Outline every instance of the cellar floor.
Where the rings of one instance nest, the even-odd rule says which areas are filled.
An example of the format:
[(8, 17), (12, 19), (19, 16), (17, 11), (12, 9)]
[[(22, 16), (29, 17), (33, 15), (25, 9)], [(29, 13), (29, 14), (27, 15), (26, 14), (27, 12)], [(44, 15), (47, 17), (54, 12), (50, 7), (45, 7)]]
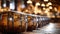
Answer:
[[(49, 24), (41, 28), (36, 29), (38, 30), (34, 30), (31, 32), (27, 32), (19, 33), (20, 34), (60, 34), (60, 23), (49, 23)], [(0, 34), (2, 34), (1, 32)], [(18, 33), (17, 33), (17, 34), (18, 34)]]
[(23, 32), (23, 34), (60, 34), (60, 23), (52, 23), (48, 24), (48, 25), (41, 28), (38, 28), (38, 30), (33, 30), (33, 32)]

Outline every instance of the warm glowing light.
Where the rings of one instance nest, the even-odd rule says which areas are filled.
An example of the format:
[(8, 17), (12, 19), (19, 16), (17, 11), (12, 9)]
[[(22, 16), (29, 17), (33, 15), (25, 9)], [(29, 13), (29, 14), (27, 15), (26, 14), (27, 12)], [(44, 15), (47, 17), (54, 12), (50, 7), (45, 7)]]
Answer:
[(28, 12), (28, 10), (25, 11)]
[(27, 8), (24, 12), (28, 12)]
[(49, 1), (48, 5), (52, 5), (51, 1), (50, 3)]
[(45, 13), (48, 13), (48, 11), (45, 11)]
[(45, 13), (48, 13), (50, 10), (48, 7), (45, 11)]
[(19, 5), (18, 4), (17, 11), (21, 11), (21, 5)]
[(47, 18), (48, 16), (50, 19), (51, 15), (49, 11), (47, 14)]
[(49, 9), (52, 9), (52, 6), (49, 6)]
[(28, 0), (27, 3), (32, 3), (32, 1), (30, 0)]
[(45, 4), (41, 4), (41, 6), (45, 7)]
[(9, 8), (8, 11), (11, 11)]
[(40, 6), (40, 3), (38, 2), (37, 1), (36, 6)]
[(50, 1), (49, 3), (45, 5), (48, 7), (49, 5), (53, 5), (52, 4)]
[(48, 2), (48, 0), (43, 0), (46, 2)]
[(41, 13), (41, 9), (39, 9), (36, 7), (35, 6), (34, 12), (35, 14), (40, 13)]
[(57, 8), (55, 6), (54, 10), (57, 11)]
[(3, 10), (1, 6), (0, 7), (0, 12), (4, 11)]
[(9, 20), (12, 20), (12, 18), (9, 18)]
[(4, 6), (5, 7), (6, 7), (6, 3), (2, 5)]
[(49, 5), (50, 4), (46, 4), (47, 8)]
[(35, 7), (34, 12), (36, 15), (37, 13), (37, 7)]
[(2, 10), (7, 11), (7, 9), (5, 8)]
[(46, 10), (46, 8), (43, 8), (43, 10)]
[(45, 13), (48, 13), (48, 11), (45, 11)]

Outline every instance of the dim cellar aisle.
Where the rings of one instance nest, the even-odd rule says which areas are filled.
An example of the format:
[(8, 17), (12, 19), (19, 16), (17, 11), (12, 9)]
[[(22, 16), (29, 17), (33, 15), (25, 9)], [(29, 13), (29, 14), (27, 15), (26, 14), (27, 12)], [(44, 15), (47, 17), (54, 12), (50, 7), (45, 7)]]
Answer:
[(49, 24), (48, 25), (41, 28), (38, 28), (38, 30), (33, 30), (33, 32), (25, 32), (22, 34), (60, 34), (59, 30), (60, 32), (60, 25), (59, 27), (60, 23), (51, 23)]
[(3, 34), (60, 34), (59, 32), (60, 30), (60, 6), (59, 8), (60, 4), (59, 2), (60, 2), (59, 0), (0, 0), (0, 32)]
[(11, 11), (13, 12), (10, 11), (8, 12), (1, 12), (0, 15), (1, 13), (0, 18), (1, 16), (0, 23), (1, 21), (0, 27), (0, 31), (3, 33), (18, 33), (31, 31), (36, 30), (38, 28), (40, 28), (47, 25), (48, 23), (49, 25), (50, 19), (49, 18), (45, 16), (41, 16), (33, 14), (34, 15), (30, 14), (29, 14), (21, 12)]

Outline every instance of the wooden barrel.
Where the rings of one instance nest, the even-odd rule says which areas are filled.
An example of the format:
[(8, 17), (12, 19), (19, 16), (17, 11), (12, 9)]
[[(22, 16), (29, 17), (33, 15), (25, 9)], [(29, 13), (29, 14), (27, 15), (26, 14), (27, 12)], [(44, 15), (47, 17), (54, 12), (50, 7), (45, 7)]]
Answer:
[(23, 21), (22, 23), (18, 17), (20, 16), (18, 15), (13, 15), (13, 19), (12, 17), (8, 17), (8, 14), (3, 14), (2, 17), (2, 26), (1, 24), (2, 28), (0, 28), (4, 31), (2, 32), (6, 31), (4, 32), (24, 32), (26, 29), (26, 23)]
[(33, 22), (33, 20), (32, 16), (28, 16), (28, 24), (27, 31), (32, 31), (36, 29), (37, 23)]

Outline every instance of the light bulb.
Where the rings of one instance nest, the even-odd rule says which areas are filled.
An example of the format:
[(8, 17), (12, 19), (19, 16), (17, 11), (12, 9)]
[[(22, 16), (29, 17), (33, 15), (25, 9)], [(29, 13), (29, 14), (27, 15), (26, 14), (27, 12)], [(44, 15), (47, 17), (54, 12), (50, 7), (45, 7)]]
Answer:
[(33, 2), (30, 0), (27, 1), (28, 4)]
[(4, 7), (6, 7), (6, 4), (3, 4)]
[(52, 9), (52, 6), (49, 6), (49, 9)]
[(46, 4), (47, 8), (49, 5), (50, 4)]
[(45, 7), (45, 4), (41, 4), (42, 7)]
[(11, 18), (9, 18), (9, 20), (14, 20)]
[(43, 8), (43, 10), (46, 10), (46, 8)]
[(50, 3), (49, 1), (48, 5), (52, 5), (51, 1)]
[(40, 6), (40, 3), (38, 2), (37, 1), (36, 6)]
[(45, 13), (48, 13), (50, 10), (48, 7), (45, 11)]
[(46, 2), (48, 2), (48, 0), (43, 0)]

